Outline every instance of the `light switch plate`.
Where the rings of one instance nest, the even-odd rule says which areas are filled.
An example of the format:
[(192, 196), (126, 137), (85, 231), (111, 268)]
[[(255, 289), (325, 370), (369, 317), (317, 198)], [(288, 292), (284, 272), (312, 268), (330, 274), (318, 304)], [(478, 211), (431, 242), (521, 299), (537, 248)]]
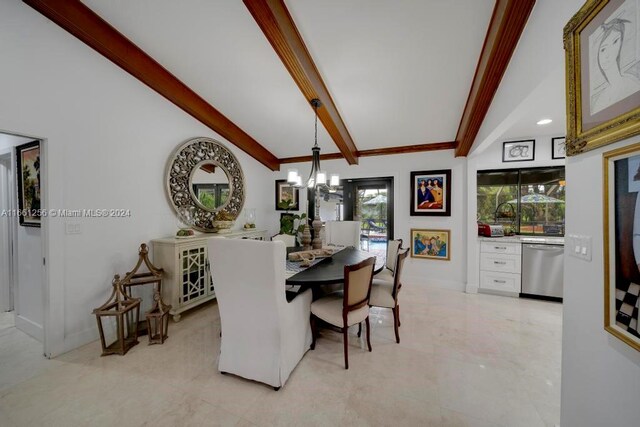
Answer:
[(78, 223), (65, 223), (65, 234), (69, 235), (76, 234), (81, 234), (82, 232), (81, 225)]
[(569, 255), (590, 262), (592, 259), (592, 237), (583, 235), (567, 235), (565, 238), (565, 243), (567, 247), (571, 248), (568, 252)]

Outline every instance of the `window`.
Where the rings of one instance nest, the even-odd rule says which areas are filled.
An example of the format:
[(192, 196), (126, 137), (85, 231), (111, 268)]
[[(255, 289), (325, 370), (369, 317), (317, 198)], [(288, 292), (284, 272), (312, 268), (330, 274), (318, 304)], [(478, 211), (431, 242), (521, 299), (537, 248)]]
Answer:
[(555, 167), (551, 168), (539, 168), (479, 171), (477, 175), (477, 221), (485, 223), (496, 223), (512, 229), (519, 234), (542, 235), (564, 235), (565, 203), (565, 176), (564, 167)]

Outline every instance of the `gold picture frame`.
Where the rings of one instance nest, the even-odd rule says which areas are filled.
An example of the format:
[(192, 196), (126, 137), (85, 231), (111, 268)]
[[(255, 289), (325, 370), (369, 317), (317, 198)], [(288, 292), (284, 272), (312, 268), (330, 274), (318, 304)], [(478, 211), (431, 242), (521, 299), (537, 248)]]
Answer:
[[(567, 120), (566, 152), (569, 157), (627, 138), (640, 133), (640, 53), (631, 45), (640, 43), (640, 23), (637, 18), (639, 6), (637, 0), (588, 0), (565, 26), (563, 39), (566, 56), (566, 86)], [(632, 36), (624, 39), (625, 32)], [(616, 53), (609, 49), (617, 49)]]
[(411, 250), (410, 254), (412, 258), (417, 258), (437, 260), (450, 261), (450, 253), (451, 231), (440, 229), (411, 229)]
[(603, 153), (604, 201), (604, 240), (604, 329), (636, 350), (640, 351), (640, 325), (638, 313), (640, 305), (640, 232), (640, 162), (640, 143)]

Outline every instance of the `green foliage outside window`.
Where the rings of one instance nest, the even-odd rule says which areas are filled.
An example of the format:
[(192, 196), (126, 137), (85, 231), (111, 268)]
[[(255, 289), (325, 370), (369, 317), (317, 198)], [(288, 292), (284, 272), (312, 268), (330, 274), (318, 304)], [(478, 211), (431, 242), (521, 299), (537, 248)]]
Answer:
[(563, 167), (546, 168), (517, 169), (498, 171), (478, 171), (477, 202), (477, 221), (482, 223), (497, 224), (514, 227), (517, 234), (564, 235), (565, 207), (565, 180)]

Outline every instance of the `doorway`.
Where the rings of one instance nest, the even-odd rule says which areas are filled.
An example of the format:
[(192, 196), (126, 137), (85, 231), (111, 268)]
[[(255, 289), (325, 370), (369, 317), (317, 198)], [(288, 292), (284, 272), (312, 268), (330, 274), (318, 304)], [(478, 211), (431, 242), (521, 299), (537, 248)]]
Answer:
[[(371, 252), (381, 259), (386, 259), (387, 242), (394, 239), (394, 177), (382, 177), (374, 178), (343, 179), (337, 187), (329, 189), (321, 189), (319, 196), (319, 213), (323, 221), (361, 221), (360, 249)], [(315, 212), (315, 200), (314, 190), (308, 189), (309, 212)]]
[[(12, 202), (14, 193), (13, 190), (13, 179), (11, 156), (10, 151), (0, 155), (0, 314), (3, 319), (9, 319), (9, 316), (2, 313), (12, 312), (14, 308), (13, 287), (13, 249), (12, 222), (9, 214), (13, 208)], [(5, 320), (0, 323), (5, 324), (9, 322)]]
[[(42, 344), (45, 355), (53, 353), (47, 349), (48, 309), (49, 303), (48, 292), (48, 269), (45, 261), (48, 255), (47, 236), (47, 216), (34, 212), (42, 212), (46, 206), (46, 142), (39, 138), (29, 137), (0, 131), (0, 312), (5, 313), (1, 319), (4, 326), (9, 326), (34, 338)], [(18, 213), (27, 215), (18, 217)]]

